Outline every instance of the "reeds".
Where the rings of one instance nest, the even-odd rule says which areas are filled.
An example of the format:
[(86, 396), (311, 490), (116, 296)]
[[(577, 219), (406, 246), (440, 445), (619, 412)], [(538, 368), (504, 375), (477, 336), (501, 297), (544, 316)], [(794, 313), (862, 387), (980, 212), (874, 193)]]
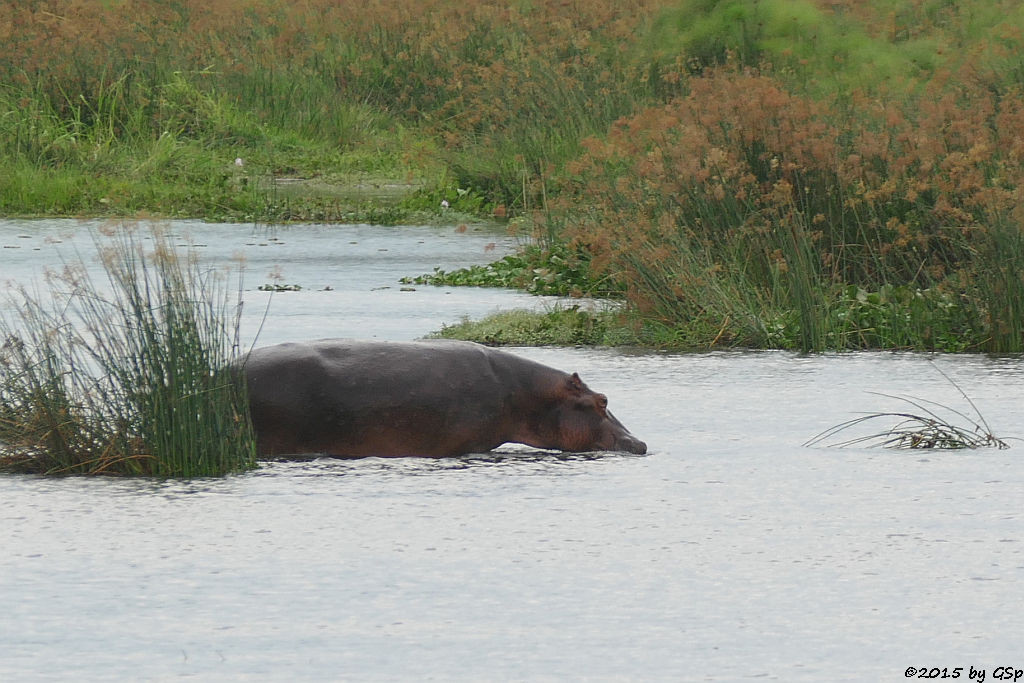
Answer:
[[(993, 447), (1004, 449), (1009, 447), (1005, 440), (995, 436), (981, 412), (967, 394), (939, 368), (935, 369), (954, 386), (970, 407), (975, 417), (970, 416), (964, 412), (927, 399), (868, 392), (876, 395), (902, 401), (921, 412), (916, 413), (903, 411), (870, 413), (836, 425), (807, 441), (804, 446), (825, 445), (842, 448), (851, 446), (878, 447), (898, 449), (926, 449), (955, 450)], [(840, 433), (869, 423), (873, 424), (880, 420), (897, 420), (894, 425), (880, 432), (874, 432), (840, 441), (832, 440)]]
[(561, 222), (561, 232), (594, 255), (595, 276), (614, 276), (640, 314), (665, 324), (685, 326), (706, 317), (720, 321), (725, 332), (714, 339), (726, 343), (794, 347), (805, 351), (870, 346), (877, 335), (849, 335), (838, 314), (850, 286), (871, 292), (904, 287), (914, 294), (886, 324), (903, 326), (890, 332), (913, 349), (970, 347), (1009, 352), (1024, 344), (1018, 299), (1024, 244), (1019, 194), (1024, 184), (1024, 167), (1017, 133), (1024, 115), (1016, 85), (999, 92), (980, 80), (933, 81), (900, 95), (847, 92), (842, 97), (808, 93), (781, 73), (730, 65), (706, 68), (690, 85), (689, 95), (617, 122), (607, 137), (585, 140), (586, 154), (566, 166), (563, 189), (548, 214)]
[(232, 305), (226, 273), (202, 268), (193, 255), (178, 254), (169, 237), (156, 228), (148, 235), (123, 224), (95, 239), (108, 282), (93, 282), (81, 264), (70, 264), (48, 277), (49, 297), (23, 288), (10, 292), (14, 311), (0, 320), (0, 462), (5, 468), (56, 474), (111, 474), (185, 477), (214, 476), (254, 467), (256, 451), (244, 389), (228, 365), (238, 352), (237, 328), (240, 300)]
[(898, 420), (896, 424), (880, 432), (876, 432), (829, 444), (835, 447), (862, 446), (901, 449), (930, 449), (949, 450), (972, 449), (986, 447), (1009, 448), (1008, 444), (991, 433), (983, 424), (971, 421), (965, 426), (951, 422), (952, 417), (943, 417), (937, 410), (950, 411), (957, 416), (966, 417), (960, 412), (926, 400), (877, 394), (885, 397), (903, 400), (921, 410), (923, 414), (904, 412), (887, 412), (865, 415), (840, 424), (809, 441), (805, 445), (812, 446), (823, 442), (841, 432), (868, 422), (883, 419)]

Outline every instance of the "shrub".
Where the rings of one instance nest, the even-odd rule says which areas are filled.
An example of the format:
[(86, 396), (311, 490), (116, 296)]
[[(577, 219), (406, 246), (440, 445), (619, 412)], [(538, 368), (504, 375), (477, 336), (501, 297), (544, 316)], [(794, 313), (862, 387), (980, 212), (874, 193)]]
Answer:
[[(644, 315), (671, 325), (702, 318), (720, 322), (728, 340), (757, 345), (768, 343), (780, 311), (796, 313), (801, 349), (824, 349), (830, 334), (825, 322), (836, 290), (852, 285), (873, 291), (889, 285), (945, 292), (925, 301), (938, 304), (962, 295), (972, 297), (972, 306), (1000, 316), (992, 298), (978, 300), (977, 288), (988, 275), (1009, 271), (997, 267), (1008, 245), (1020, 244), (1021, 209), (1017, 199), (1024, 172), (1019, 137), (1022, 109), (1017, 89), (1001, 95), (984, 86), (930, 84), (927, 96), (879, 101), (855, 95), (850, 100), (819, 100), (796, 92), (774, 75), (729, 66), (692, 80), (689, 95), (616, 123), (607, 139), (589, 138), (586, 153), (567, 167), (566, 188), (553, 207), (562, 232), (592, 255), (595, 274), (622, 282), (631, 303)], [(993, 215), (1007, 215), (998, 231)], [(1007, 289), (1010, 281), (987, 287)], [(999, 249), (991, 240), (1002, 234)]]

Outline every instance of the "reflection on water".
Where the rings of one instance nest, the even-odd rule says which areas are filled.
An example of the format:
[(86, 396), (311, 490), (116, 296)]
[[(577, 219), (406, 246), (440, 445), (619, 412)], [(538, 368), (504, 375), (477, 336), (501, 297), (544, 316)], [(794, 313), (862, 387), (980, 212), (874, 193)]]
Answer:
[[(934, 369), (937, 365), (971, 397), (998, 436), (1020, 436), (1024, 359), (879, 353), (803, 356), (786, 353), (641, 354), (589, 349), (516, 349), (517, 353), (580, 374), (589, 385), (608, 394), (614, 414), (651, 447), (650, 455), (562, 454), (514, 448), (456, 459), (324, 459), (268, 463), (257, 472), (222, 479), (181, 481), (0, 477), (0, 680), (162, 680), (186, 676), (206, 680), (741, 680), (897, 680), (909, 665), (992, 668), (1014, 662), (1024, 621), (1017, 599), (1024, 576), (1024, 474), (1018, 442), (1009, 451), (921, 452), (800, 447), (809, 437), (858, 413), (888, 409), (876, 392), (919, 396), (963, 409), (961, 393)], [(405, 339), (418, 335), (420, 317), (393, 321), (394, 309), (368, 287), (368, 276), (352, 271), (368, 309), (388, 317), (360, 331), (387, 336), (409, 323)], [(278, 326), (296, 336), (346, 309), (309, 305), (302, 314), (308, 323)], [(389, 251), (412, 246), (397, 232)], [(473, 290), (492, 307), (492, 292)]]

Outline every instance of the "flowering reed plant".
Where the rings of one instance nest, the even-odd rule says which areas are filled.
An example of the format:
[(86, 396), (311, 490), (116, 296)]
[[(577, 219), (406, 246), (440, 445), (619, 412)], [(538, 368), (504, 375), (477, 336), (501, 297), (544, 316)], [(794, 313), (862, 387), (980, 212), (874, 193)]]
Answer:
[[(689, 95), (617, 122), (607, 137), (587, 140), (587, 152), (567, 167), (570, 191), (560, 197), (555, 215), (567, 233), (594, 254), (593, 266), (625, 282), (630, 299), (641, 313), (670, 325), (707, 317), (722, 328), (720, 339), (761, 346), (796, 339), (800, 348), (813, 349), (856, 344), (837, 318), (837, 302), (850, 285), (873, 291), (886, 286), (909, 286), (939, 308), (974, 308), (977, 319), (989, 317), (989, 338), (979, 343), (994, 350), (1009, 350), (1016, 342), (994, 331), (1002, 324), (994, 292), (1020, 287), (1020, 272), (1012, 275), (999, 263), (1021, 259), (1021, 205), (1019, 198), (1024, 179), (1019, 132), (1024, 111), (1019, 87), (1001, 93), (967, 80), (929, 84), (918, 94), (883, 97), (854, 92), (840, 98), (811, 97), (772, 73), (726, 65), (691, 80)], [(937, 328), (918, 341), (921, 347), (936, 343)], [(772, 339), (780, 326), (791, 328), (782, 338)], [(994, 276), (1009, 281), (987, 285)]]

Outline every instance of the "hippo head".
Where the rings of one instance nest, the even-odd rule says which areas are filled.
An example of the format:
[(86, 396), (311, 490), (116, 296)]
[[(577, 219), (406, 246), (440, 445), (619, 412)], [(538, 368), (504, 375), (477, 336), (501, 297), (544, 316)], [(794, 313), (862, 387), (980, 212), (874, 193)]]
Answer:
[(553, 426), (553, 434), (546, 435), (550, 443), (545, 446), (573, 452), (594, 451), (616, 451), (643, 454), (648, 450), (646, 444), (632, 435), (607, 409), (609, 399), (603, 394), (594, 392), (586, 386), (577, 374), (573, 373), (564, 380), (558, 388), (554, 408), (555, 416), (548, 424)]

